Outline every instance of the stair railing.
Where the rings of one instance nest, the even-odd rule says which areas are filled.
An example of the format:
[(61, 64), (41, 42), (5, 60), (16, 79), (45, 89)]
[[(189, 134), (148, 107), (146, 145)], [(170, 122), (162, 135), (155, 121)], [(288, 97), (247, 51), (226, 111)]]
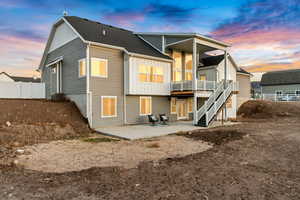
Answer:
[(217, 88), (209, 97), (205, 102), (204, 104), (197, 112), (198, 121), (202, 118), (205, 113), (206, 115), (207, 109), (208, 109), (213, 105), (216, 99), (224, 89), (224, 81), (220, 81), (222, 82), (218, 83)]

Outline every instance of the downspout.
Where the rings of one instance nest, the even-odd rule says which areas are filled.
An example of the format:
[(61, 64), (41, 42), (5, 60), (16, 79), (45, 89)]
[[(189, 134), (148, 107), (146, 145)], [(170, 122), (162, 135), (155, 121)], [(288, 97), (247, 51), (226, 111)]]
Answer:
[(87, 44), (86, 55), (86, 99), (87, 109), (86, 107), (87, 112), (87, 116), (90, 127), (92, 128), (93, 126), (92, 121), (93, 123), (92, 116), (92, 108), (91, 110), (92, 102), (92, 96), (90, 90), (90, 43)]
[(192, 56), (193, 60), (193, 84), (194, 98), (193, 113), (193, 117), (194, 125), (197, 125), (198, 121), (197, 110), (197, 44), (195, 39), (193, 39), (193, 58)]
[[(127, 117), (126, 100), (127, 86), (126, 77), (127, 79), (126, 74), (129, 74), (129, 66), (130, 64), (129, 60), (129, 56), (125, 51), (124, 54), (124, 60), (123, 77), (123, 118), (124, 122), (123, 122), (125, 126), (127, 123)], [(127, 57), (128, 61), (126, 61), (126, 59)], [(128, 64), (125, 63), (128, 62)], [(128, 69), (125, 68), (127, 68), (128, 66)], [(129, 80), (129, 77), (128, 78)]]

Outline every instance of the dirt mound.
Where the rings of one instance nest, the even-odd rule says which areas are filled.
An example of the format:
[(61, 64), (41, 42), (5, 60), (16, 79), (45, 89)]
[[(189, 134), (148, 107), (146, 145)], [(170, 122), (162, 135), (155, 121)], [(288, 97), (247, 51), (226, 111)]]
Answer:
[(44, 142), (61, 139), (68, 139), (88, 135), (90, 131), (88, 125), (73, 102), (53, 102), (45, 100), (6, 100), (2, 99), (0, 102), (0, 108), (1, 112), (0, 119), (0, 145), (8, 147), (13, 146), (15, 147), (34, 144)]
[(252, 118), (261, 119), (273, 117), (286, 117), (291, 116), (300, 115), (300, 103), (298, 102), (276, 102), (257, 100), (251, 100), (246, 102), (239, 108), (238, 112), (238, 116), (242, 117), (243, 118)]
[(206, 142), (211, 143), (215, 145), (221, 145), (227, 143), (231, 141), (238, 140), (242, 139), (244, 135), (247, 135), (244, 133), (240, 132), (236, 130), (214, 130), (210, 131), (206, 131), (204, 132), (200, 131), (200, 132), (195, 131), (189, 134), (185, 134), (184, 136), (195, 140), (201, 140)]

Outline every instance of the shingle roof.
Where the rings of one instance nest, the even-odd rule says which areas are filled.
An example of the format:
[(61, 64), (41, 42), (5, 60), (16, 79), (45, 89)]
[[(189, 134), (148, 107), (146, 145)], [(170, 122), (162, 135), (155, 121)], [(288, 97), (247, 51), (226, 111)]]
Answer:
[(296, 84), (300, 84), (300, 69), (295, 70), (278, 71), (274, 72), (268, 72), (262, 75), (261, 84), (262, 86), (273, 85), (281, 85)]
[(23, 77), (11, 76), (12, 79), (17, 82), (28, 82), (37, 83), (41, 82), (41, 79), (39, 78), (25, 77)]
[(11, 76), (8, 74), (4, 72), (1, 72), (0, 74), (4, 74), (11, 78), (12, 79), (16, 82), (28, 82), (37, 83), (41, 82), (41, 79), (39, 78), (27, 77)]
[(201, 67), (214, 66), (219, 65), (224, 59), (224, 55), (219, 55), (217, 56), (210, 56), (202, 58), (202, 64), (205, 65)]
[[(115, 27), (86, 19), (81, 18), (74, 16), (66, 16), (64, 17), (73, 27), (84, 39), (88, 41), (100, 43), (125, 48), (128, 52), (141, 54), (149, 56), (157, 57), (167, 59), (171, 59), (170, 57), (160, 52), (144, 41), (131, 31)], [(103, 31), (105, 31), (105, 35), (103, 35)]]
[(240, 66), (237, 71), (237, 72), (250, 75), (252, 74), (242, 68)]

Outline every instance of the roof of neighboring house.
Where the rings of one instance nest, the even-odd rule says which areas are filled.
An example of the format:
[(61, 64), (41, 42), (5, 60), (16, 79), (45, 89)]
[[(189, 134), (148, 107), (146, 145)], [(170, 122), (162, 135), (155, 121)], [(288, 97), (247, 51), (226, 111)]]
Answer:
[(220, 64), (224, 59), (224, 54), (220, 55), (214, 56), (208, 56), (201, 59), (202, 61), (203, 67), (211, 66), (215, 66)]
[(1, 72), (0, 75), (3, 74), (4, 74), (12, 79), (16, 82), (28, 82), (37, 83), (41, 82), (41, 79), (40, 78), (28, 77), (27, 77), (11, 76), (5, 72)]
[(247, 71), (240, 67), (239, 67), (237, 71), (239, 73), (248, 74), (246, 75), (251, 75), (251, 73)]
[(295, 69), (297, 70), (288, 70), (282, 71), (268, 72), (262, 75), (261, 84), (262, 86), (275, 85), (283, 85), (296, 84), (300, 84), (300, 69)]
[(121, 47), (125, 48), (128, 52), (133, 53), (141, 54), (155, 57), (167, 59), (171, 59), (170, 57), (162, 53), (154, 48), (149, 44), (142, 40), (139, 36), (135, 34), (131, 31), (119, 28), (82, 18), (74, 16), (66, 16), (64, 17), (67, 21), (78, 33), (84, 40), (92, 42), (100, 43), (113, 46)]

